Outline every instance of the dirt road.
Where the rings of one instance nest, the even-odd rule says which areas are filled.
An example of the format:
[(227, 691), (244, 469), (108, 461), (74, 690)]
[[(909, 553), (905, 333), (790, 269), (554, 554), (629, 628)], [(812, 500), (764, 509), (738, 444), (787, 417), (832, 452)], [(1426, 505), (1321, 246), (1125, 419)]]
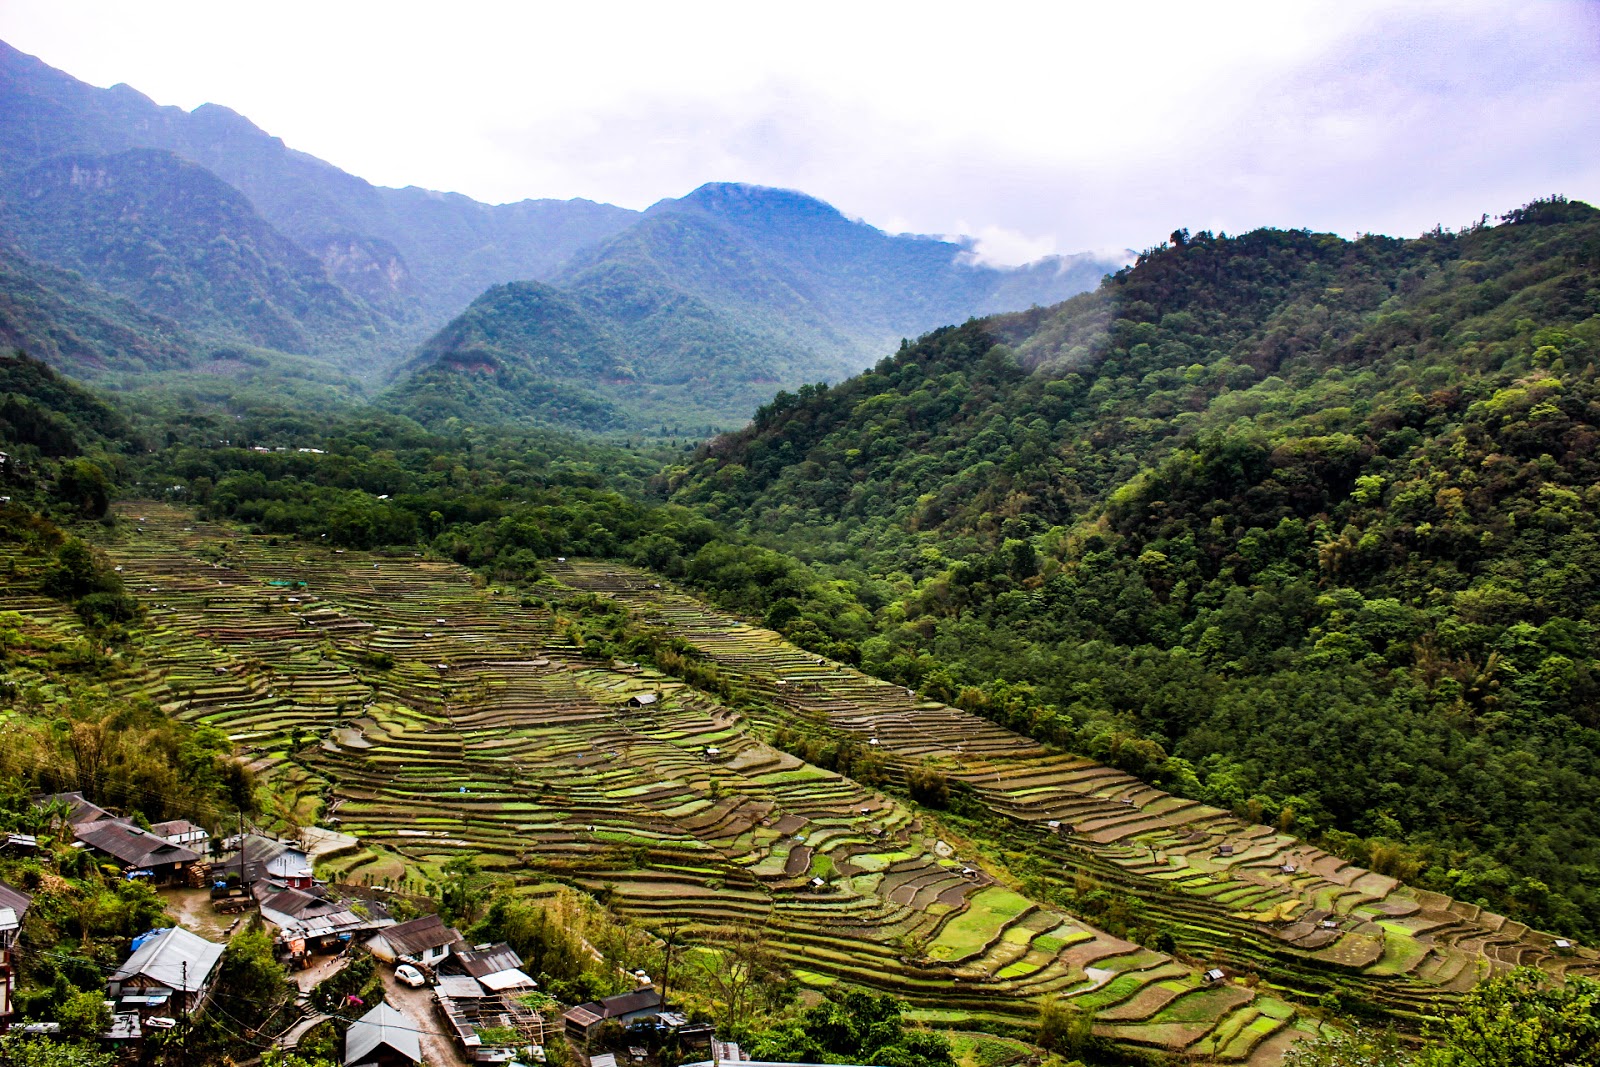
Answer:
[(467, 1062), (452, 1037), (448, 1033), (433, 1008), (433, 993), (429, 988), (411, 989), (396, 981), (391, 970), (387, 966), (379, 965), (383, 975), (385, 999), (409, 1017), (419, 1032), (422, 1052), (431, 1067), (468, 1067)]
[(242, 927), (249, 914), (224, 915), (215, 912), (207, 889), (171, 888), (161, 890), (167, 910), (185, 928), (215, 943), (226, 943), (236, 929)]

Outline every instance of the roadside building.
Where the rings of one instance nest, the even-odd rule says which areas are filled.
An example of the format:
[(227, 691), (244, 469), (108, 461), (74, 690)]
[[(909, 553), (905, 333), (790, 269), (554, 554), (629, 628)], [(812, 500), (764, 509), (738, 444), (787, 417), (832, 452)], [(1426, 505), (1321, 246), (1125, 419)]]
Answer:
[(666, 1006), (661, 995), (655, 988), (646, 988), (631, 993), (614, 996), (576, 1006), (562, 1015), (566, 1034), (575, 1041), (584, 1042), (597, 1032), (603, 1023), (614, 1020), (625, 1026), (635, 1021), (656, 1018)]
[(463, 944), (463, 939), (458, 931), (445, 925), (437, 915), (431, 915), (391, 926), (381, 931), (368, 942), (368, 947), (377, 958), (391, 965), (408, 958), (435, 968), (448, 957), (455, 946)]
[(321, 914), (300, 919), (281, 929), (278, 940), (278, 951), (292, 965), (303, 967), (309, 966), (311, 956), (318, 954), (328, 954), (340, 951), (356, 940), (369, 934), (373, 931), (393, 926), (394, 920), (386, 916), (361, 916), (350, 910), (340, 910), (326, 914)]
[(381, 1002), (350, 1025), (345, 1037), (345, 1051), (343, 1061), (344, 1067), (413, 1067), (423, 1059), (416, 1025), (408, 1016), (386, 1002)]
[(116, 1003), (116, 1013), (137, 1013), (142, 1020), (196, 1013), (206, 1004), (219, 972), (218, 965), (225, 948), (181, 927), (173, 927), (155, 931), (135, 940), (133, 953), (111, 976), (107, 985), (108, 998)]
[(78, 842), (111, 861), (127, 875), (147, 877), (158, 884), (185, 878), (189, 868), (201, 860), (199, 854), (183, 846), (174, 844), (155, 834), (121, 820), (97, 820), (75, 827)]
[(4, 1033), (9, 1027), (15, 1011), (13, 1004), (18, 966), (16, 955), (17, 940), (33, 898), (0, 881), (0, 1033)]

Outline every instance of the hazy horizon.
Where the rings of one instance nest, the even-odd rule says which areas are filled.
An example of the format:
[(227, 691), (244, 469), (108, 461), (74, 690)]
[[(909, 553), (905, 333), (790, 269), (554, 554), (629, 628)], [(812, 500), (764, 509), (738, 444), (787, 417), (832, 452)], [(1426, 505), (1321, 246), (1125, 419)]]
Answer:
[(479, 3), (440, 9), (426, 3), (212, 7), (188, 0), (154, 6), (12, 0), (0, 14), (0, 39), (92, 85), (128, 84), (163, 105), (224, 104), (289, 144), (376, 184), (455, 191), (491, 203), (578, 197), (639, 209), (715, 180), (799, 189), (889, 232), (971, 235), (989, 261), (1015, 264), (1053, 253), (1147, 247), (1177, 227), (1242, 232), (1262, 225), (1412, 236), (1440, 224), (1455, 227), (1554, 192), (1595, 202), (1600, 187), (1600, 5), (1585, 2), (1247, 5), (1215, 9), (1172, 4), (1133, 12), (1049, 10), (1003, 3), (982, 21), (945, 7), (812, 5), (797, 14), (706, 4), (676, 11), (628, 3), (574, 11)]

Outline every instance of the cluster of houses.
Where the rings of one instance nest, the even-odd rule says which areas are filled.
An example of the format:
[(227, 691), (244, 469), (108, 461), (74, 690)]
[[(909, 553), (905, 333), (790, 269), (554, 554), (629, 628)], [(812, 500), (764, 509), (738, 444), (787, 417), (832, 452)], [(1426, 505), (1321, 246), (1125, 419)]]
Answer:
[[(181, 819), (144, 828), (95, 805), (77, 792), (50, 795), (37, 801), (59, 811), (77, 846), (132, 878), (208, 889), (219, 912), (254, 907), (275, 930), (278, 957), (294, 968), (363, 943), (379, 960), (429, 984), (438, 1025), (470, 1063), (507, 1064), (517, 1051), (502, 1044), (511, 1033), (520, 1044), (541, 1050), (547, 1036), (546, 1020), (525, 1002), (536, 987), (518, 954), (506, 943), (472, 945), (435, 915), (396, 923), (380, 899), (349, 901), (333, 895), (314, 879), (310, 855), (297, 844), (249, 832), (214, 842), (206, 830)], [(150, 931), (133, 941), (130, 954), (106, 982), (114, 1022), (105, 1039), (114, 1044), (134, 1048), (149, 1032), (174, 1027), (181, 1017), (205, 1010), (218, 981), (224, 946), (179, 926)], [(608, 1021), (628, 1026), (646, 1022), (676, 1033), (689, 1044), (709, 1046), (714, 1034), (671, 1011), (641, 973), (643, 989), (571, 1008), (563, 1017), (560, 1031), (584, 1048)], [(404, 1067), (422, 1062), (419, 1021), (386, 1002), (378, 1004), (349, 1026), (343, 1062), (348, 1067)], [(11, 1020), (16, 979), (15, 944), (31, 898), (0, 881), (0, 1033)], [(592, 1056), (592, 1067), (616, 1067), (613, 1056)]]
[(523, 960), (507, 943), (468, 945), (458, 931), (444, 924), (437, 915), (429, 915), (380, 930), (366, 945), (375, 957), (387, 964), (412, 967), (433, 985), (433, 1008), (444, 1032), (452, 1037), (468, 1063), (503, 1064), (513, 1059), (513, 1049), (483, 1040), (483, 1032), (516, 1033), (524, 1043), (542, 1048), (546, 1036), (544, 1018), (520, 998), (536, 989), (536, 982), (522, 970)]
[(184, 820), (153, 824), (147, 830), (88, 801), (79, 791), (43, 796), (39, 804), (61, 806), (77, 847), (90, 850), (105, 862), (113, 864), (129, 878), (145, 878), (160, 885), (183, 881), (195, 885), (210, 845), (208, 832)]

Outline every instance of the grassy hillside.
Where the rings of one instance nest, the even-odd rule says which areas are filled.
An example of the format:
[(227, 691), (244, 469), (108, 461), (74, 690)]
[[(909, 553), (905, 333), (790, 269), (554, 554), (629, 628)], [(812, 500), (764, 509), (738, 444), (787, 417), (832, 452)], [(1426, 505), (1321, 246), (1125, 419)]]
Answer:
[(868, 669), (1150, 777), (1172, 789), (1294, 828), (1379, 869), (1579, 933), (1600, 929), (1597, 756), (1594, 503), (1600, 496), (1591, 445), (1600, 429), (1595, 357), (1600, 340), (1600, 214), (1556, 198), (1510, 213), (1501, 225), (1406, 241), (1265, 230), (1235, 238), (1182, 234), (1098, 291), (1058, 307), (940, 330), (843, 386), (778, 397), (747, 431), (720, 439), (662, 481), (676, 499), (827, 567), (873, 612), (869, 625), (786, 612), (788, 622), (853, 641)]

